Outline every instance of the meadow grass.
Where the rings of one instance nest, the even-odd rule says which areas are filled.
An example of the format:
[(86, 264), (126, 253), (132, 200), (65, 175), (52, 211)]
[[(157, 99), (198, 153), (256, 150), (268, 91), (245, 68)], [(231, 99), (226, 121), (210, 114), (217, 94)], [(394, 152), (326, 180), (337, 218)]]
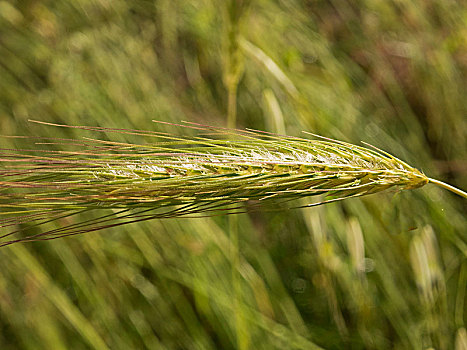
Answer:
[[(15, 244), (0, 249), (0, 348), (5, 349), (83, 349), (88, 348), (235, 349), (247, 329), (247, 343), (258, 349), (353, 349), (463, 348), (466, 342), (465, 319), (465, 289), (467, 278), (465, 201), (434, 185), (414, 191), (387, 191), (317, 207), (289, 211), (290, 203), (278, 204), (271, 211), (255, 210), (238, 215), (238, 248), (231, 238), (227, 216), (145, 221), (67, 239), (23, 245)], [(251, 128), (289, 135), (300, 135), (302, 129), (357, 144), (361, 139), (390, 152), (424, 173), (465, 189), (466, 125), (465, 5), (459, 2), (411, 1), (367, 1), (357, 5), (325, 1), (310, 3), (287, 1), (251, 1), (237, 33), (242, 64), (236, 95), (237, 129)], [(225, 1), (78, 1), (59, 0), (52, 3), (0, 1), (0, 58), (0, 127), (2, 135), (24, 135), (28, 138), (1, 138), (1, 148), (27, 149), (38, 135), (83, 141), (84, 129), (42, 127), (27, 122), (32, 119), (68, 125), (85, 125), (165, 132), (193, 136), (186, 128), (178, 133), (169, 125), (151, 123), (152, 118), (177, 124), (182, 119), (209, 125), (226, 125), (228, 98), (225, 84), (226, 22), (218, 9)], [(88, 212), (46, 223), (32, 235), (95, 218)], [(99, 140), (145, 145), (144, 136), (99, 131)], [(238, 287), (232, 285), (232, 253), (238, 251)], [(38, 148), (62, 152), (66, 147), (56, 140)], [(297, 206), (313, 205), (315, 197), (303, 196)], [(239, 297), (235, 309), (231, 299), (235, 288)]]

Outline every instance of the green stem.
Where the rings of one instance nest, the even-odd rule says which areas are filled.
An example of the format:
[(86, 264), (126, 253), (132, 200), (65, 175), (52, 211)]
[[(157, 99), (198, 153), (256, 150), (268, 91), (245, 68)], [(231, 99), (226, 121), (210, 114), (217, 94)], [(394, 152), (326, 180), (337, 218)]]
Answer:
[(228, 89), (228, 96), (227, 117), (227, 127), (233, 129), (237, 128), (236, 127), (237, 103), (237, 88), (238, 84), (234, 83), (235, 84), (230, 84), (227, 89)]
[[(235, 313), (236, 335), (237, 348), (241, 350), (249, 348), (249, 336), (246, 329), (243, 311), (241, 306), (242, 302), (242, 298), (241, 281), (239, 273), (240, 257), (239, 247), (238, 218), (235, 214), (228, 217), (229, 226), (229, 230), (231, 242), (232, 276), (233, 293), (234, 297), (233, 300)], [(236, 114), (237, 92), (237, 84), (231, 84), (228, 88), (228, 105), (227, 122), (228, 128), (236, 129)]]
[(438, 180), (431, 178), (429, 178), (429, 182), (437, 185), (454, 193), (466, 199), (467, 199), (467, 193), (464, 191), (453, 186)]
[[(225, 76), (225, 84), (227, 91), (227, 128), (236, 129), (237, 111), (237, 95), (238, 85), (242, 70), (241, 59), (241, 55), (238, 42), (239, 31), (240, 9), (238, 0), (233, 0), (228, 3), (229, 25), (227, 36), (228, 46), (227, 54), (228, 54)], [(242, 308), (243, 303), (240, 271), (239, 267), (240, 263), (238, 220), (237, 216), (231, 215), (228, 219), (231, 244), (231, 258), (233, 297), (235, 323), (236, 343), (237, 348), (241, 350), (245, 350), (249, 348), (249, 336)]]

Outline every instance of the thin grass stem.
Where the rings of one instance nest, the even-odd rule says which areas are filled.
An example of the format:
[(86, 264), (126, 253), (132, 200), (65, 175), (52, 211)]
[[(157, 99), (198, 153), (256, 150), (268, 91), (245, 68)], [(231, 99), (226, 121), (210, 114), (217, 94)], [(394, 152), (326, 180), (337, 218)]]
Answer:
[(467, 199), (467, 192), (464, 191), (446, 183), (442, 181), (431, 178), (428, 178), (429, 182), (439, 186), (452, 192), (466, 199)]

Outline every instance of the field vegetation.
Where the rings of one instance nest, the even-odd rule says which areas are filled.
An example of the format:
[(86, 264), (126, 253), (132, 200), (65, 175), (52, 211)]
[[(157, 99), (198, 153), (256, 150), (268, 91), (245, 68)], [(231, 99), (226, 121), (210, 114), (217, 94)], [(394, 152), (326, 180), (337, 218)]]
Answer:
[[(186, 127), (174, 132), (174, 125), (155, 122), (179, 123), (183, 120), (218, 127), (235, 126), (305, 138), (305, 131), (355, 144), (364, 141), (396, 156), (428, 176), (467, 189), (467, 8), (466, 2), (426, 0), (305, 1), (295, 0), (154, 0), (96, 0), (14, 1), (0, 1), (0, 133), (0, 157), (18, 148), (62, 150), (68, 146), (32, 137), (75, 139), (83, 144), (96, 135), (87, 130), (30, 123), (30, 119), (58, 124), (139, 130), (193, 136), (195, 132)], [(391, 188), (386, 191), (321, 206), (306, 207), (317, 200), (307, 196), (266, 208), (241, 203), (241, 214), (186, 218), (155, 219), (50, 241), (10, 245), (0, 248), (0, 349), (466, 349), (467, 229), (466, 200), (437, 186), (429, 185), (408, 191)], [(99, 140), (138, 144), (147, 142), (143, 134), (115, 133), (101, 129)], [(84, 213), (45, 224), (49, 231), (91, 219)], [(39, 235), (40, 229), (21, 222), (17, 227)]]

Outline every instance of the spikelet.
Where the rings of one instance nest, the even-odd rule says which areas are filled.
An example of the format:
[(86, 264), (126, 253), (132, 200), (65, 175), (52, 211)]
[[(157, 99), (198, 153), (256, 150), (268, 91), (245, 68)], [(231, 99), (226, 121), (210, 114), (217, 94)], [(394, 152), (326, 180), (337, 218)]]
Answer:
[[(30, 149), (17, 150), (3, 149), (0, 153), (0, 221), (0, 246), (18, 242), (52, 239), (149, 219), (199, 215), (214, 215), (218, 213), (237, 213), (245, 210), (244, 202), (274, 204), (306, 196), (321, 195), (324, 199), (314, 205), (375, 193), (394, 187), (409, 189), (423, 186), (431, 180), (418, 170), (382, 151), (316, 136), (312, 139), (282, 136), (253, 130), (233, 130), (190, 123), (182, 125), (204, 134), (194, 137), (185, 137), (156, 132), (61, 125), (39, 122), (43, 124), (82, 129), (98, 132), (130, 134), (152, 138), (155, 142), (141, 145), (92, 139), (79, 140), (44, 138), (35, 138), (35, 145)], [(88, 211), (98, 212), (96, 218), (67, 225), (57, 229), (40, 231), (45, 223)], [(71, 147), (70, 151), (63, 150), (37, 149), (42, 144), (59, 144), (65, 149)]]

